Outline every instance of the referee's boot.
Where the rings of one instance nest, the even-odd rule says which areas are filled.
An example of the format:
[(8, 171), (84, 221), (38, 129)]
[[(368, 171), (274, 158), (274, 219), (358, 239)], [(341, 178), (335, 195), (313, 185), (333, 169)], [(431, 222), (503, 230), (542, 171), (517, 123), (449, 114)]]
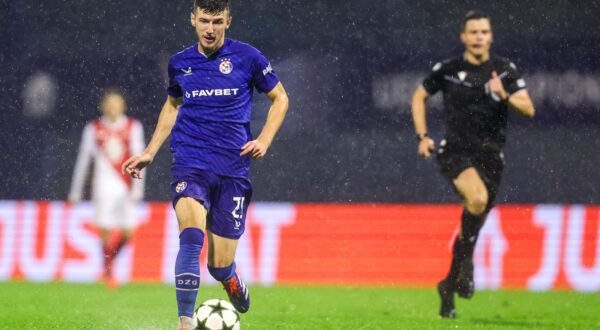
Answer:
[(248, 289), (244, 283), (235, 272), (234, 275), (229, 279), (225, 281), (221, 282), (232, 304), (236, 309), (240, 313), (244, 313), (248, 311), (250, 306), (250, 298)]
[(456, 291), (458, 295), (462, 298), (470, 299), (474, 294), (475, 290), (474, 281), (474, 268), (472, 258), (466, 257), (461, 261), (460, 270), (456, 282)]
[(446, 278), (438, 283), (437, 288), (441, 301), (441, 305), (439, 315), (443, 318), (455, 318), (456, 316), (455, 308), (454, 303), (454, 286)]

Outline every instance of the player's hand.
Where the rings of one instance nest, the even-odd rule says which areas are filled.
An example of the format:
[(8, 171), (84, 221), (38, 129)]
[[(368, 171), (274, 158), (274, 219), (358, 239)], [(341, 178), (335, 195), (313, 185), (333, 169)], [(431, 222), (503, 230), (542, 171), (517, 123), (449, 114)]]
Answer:
[(266, 155), (268, 147), (266, 144), (257, 139), (255, 140), (247, 142), (242, 148), (241, 151), (240, 156), (249, 156), (253, 159), (258, 159), (262, 158)]
[(418, 150), (418, 154), (422, 156), (427, 159), (431, 157), (433, 152), (435, 148), (435, 144), (434, 140), (428, 137), (424, 137), (419, 143)]
[(131, 157), (122, 164), (121, 170), (123, 175), (128, 174), (133, 178), (140, 179), (142, 178), (141, 174), (141, 170), (147, 166), (153, 161), (153, 157), (147, 153), (142, 153), (142, 154)]
[(496, 71), (492, 71), (492, 76), (488, 83), (490, 92), (496, 94), (501, 100), (505, 100), (508, 98), (508, 94), (504, 88), (501, 80), (497, 74)]

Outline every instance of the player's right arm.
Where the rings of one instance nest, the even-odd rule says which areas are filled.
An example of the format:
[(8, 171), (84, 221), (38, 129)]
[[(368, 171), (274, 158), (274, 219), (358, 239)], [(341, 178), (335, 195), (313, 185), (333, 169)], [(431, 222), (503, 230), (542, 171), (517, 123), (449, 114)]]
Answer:
[(443, 63), (439, 62), (433, 66), (432, 70), (424, 79), (422, 83), (415, 91), (412, 98), (412, 106), (411, 108), (414, 126), (416, 135), (419, 140), (418, 150), (418, 154), (426, 158), (430, 158), (435, 147), (434, 140), (429, 137), (428, 134), (426, 118), (426, 103), (430, 95), (432, 95), (442, 88), (443, 80)]
[(77, 158), (73, 174), (68, 200), (73, 203), (81, 201), (84, 184), (93, 155), (94, 151), (94, 128), (92, 124), (87, 124), (84, 128)]
[(433, 140), (428, 135), (426, 119), (426, 102), (429, 97), (429, 95), (423, 86), (421, 84), (413, 94), (412, 101), (412, 116), (416, 135), (419, 139), (418, 154), (426, 158), (430, 158), (435, 145)]
[(178, 111), (178, 107), (182, 104), (182, 99), (173, 97), (169, 95), (160, 113), (157, 125), (150, 141), (145, 150), (140, 154), (130, 158), (122, 164), (122, 174), (128, 173), (134, 178), (141, 179), (141, 170), (150, 164), (153, 160), (156, 154), (164, 142), (170, 134), (175, 123)]

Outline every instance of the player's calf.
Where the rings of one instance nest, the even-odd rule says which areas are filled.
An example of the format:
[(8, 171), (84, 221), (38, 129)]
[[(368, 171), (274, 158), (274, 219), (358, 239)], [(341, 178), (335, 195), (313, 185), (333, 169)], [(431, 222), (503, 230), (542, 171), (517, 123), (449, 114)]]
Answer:
[(238, 312), (243, 313), (248, 312), (250, 305), (250, 299), (249, 292), (244, 282), (240, 278), (235, 271), (235, 263), (233, 263), (227, 267), (219, 268), (208, 266), (208, 270), (215, 279), (221, 282), (231, 302)]
[(486, 215), (474, 215), (469, 213), (468, 210), (464, 210), (462, 215), (461, 226), (462, 238), (460, 239), (462, 248), (461, 254), (459, 261), (458, 273), (456, 277), (456, 292), (460, 297), (470, 299), (473, 295), (475, 290), (474, 279), (473, 252), (475, 248), (480, 230), (484, 222)]
[(438, 283), (437, 288), (441, 301), (441, 303), (439, 315), (443, 318), (454, 318), (456, 317), (454, 301), (454, 285), (446, 280), (442, 280), (442, 281)]
[(473, 296), (475, 291), (474, 280), (474, 268), (473, 264), (472, 259), (467, 257), (461, 261), (460, 270), (456, 282), (456, 291), (459, 296), (463, 298), (469, 299)]
[(199, 258), (203, 243), (204, 235), (200, 229), (196, 228), (185, 228), (180, 235), (180, 248), (177, 257), (175, 267), (175, 273), (176, 295), (178, 307), (178, 313), (179, 317), (184, 317), (193, 318), (195, 304), (200, 281), (200, 273)]

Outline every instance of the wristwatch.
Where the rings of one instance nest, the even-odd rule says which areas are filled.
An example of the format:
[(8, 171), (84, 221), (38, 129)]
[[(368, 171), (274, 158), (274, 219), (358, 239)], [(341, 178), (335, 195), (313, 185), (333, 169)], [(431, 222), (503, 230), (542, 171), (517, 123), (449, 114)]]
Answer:
[(429, 136), (428, 133), (416, 133), (416, 137), (417, 141), (421, 142), (424, 138)]

